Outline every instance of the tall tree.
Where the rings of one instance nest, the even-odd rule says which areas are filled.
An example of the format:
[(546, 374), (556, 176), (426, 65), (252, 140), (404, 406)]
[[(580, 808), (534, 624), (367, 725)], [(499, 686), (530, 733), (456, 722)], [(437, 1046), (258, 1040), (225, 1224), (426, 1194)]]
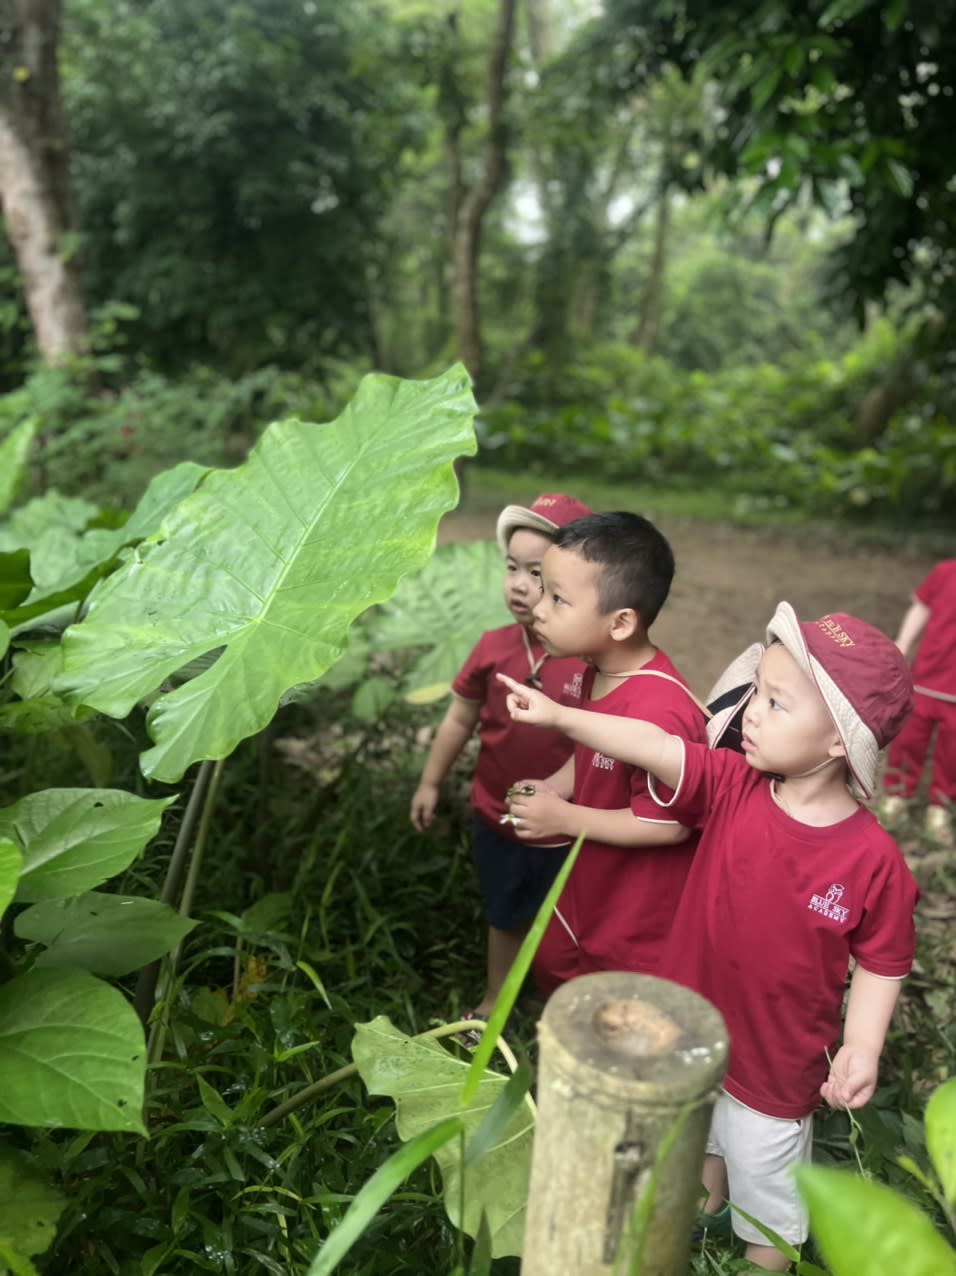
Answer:
[(129, 337), (162, 368), (201, 358), (238, 373), (269, 362), (302, 367), (329, 355), (374, 355), (376, 344), (369, 284), (389, 250), (379, 230), (401, 172), (398, 156), (419, 142), (421, 88), (408, 82), (405, 30), (387, 19), (378, 0), (359, 5), (322, 0), (294, 4), (265, 0), (149, 0), (69, 0), (65, 24), (64, 94), (71, 126), (74, 178), (84, 237), (84, 279), (90, 304), (116, 298), (137, 308)]
[(714, 167), (734, 177), (747, 176), (758, 188), (754, 202), (771, 228), (784, 209), (807, 197), (832, 214), (851, 213), (856, 231), (840, 251), (834, 281), (840, 283), (862, 318), (867, 300), (882, 299), (893, 282), (914, 282), (950, 316), (956, 315), (956, 207), (956, 136), (950, 122), (956, 85), (956, 0), (676, 0), (608, 0), (604, 26), (608, 43), (630, 46), (633, 76), (647, 77), (663, 59), (708, 74), (722, 119), (707, 156)]
[(499, 0), (495, 30), (488, 58), (485, 108), (487, 120), (484, 148), (478, 176), (469, 188), (464, 180), (461, 152), (461, 135), (464, 124), (464, 110), (459, 89), (448, 88), (445, 118), (446, 144), (450, 175), (450, 219), (452, 234), (454, 316), (458, 352), (477, 385), (482, 371), (482, 346), (478, 288), (478, 271), (482, 229), (485, 217), (505, 179), (507, 159), (507, 129), (505, 115), (508, 93), (508, 66), (513, 42), (516, 0)]
[(57, 62), (62, 16), (62, 0), (0, 0), (0, 206), (22, 279), (39, 352), (46, 361), (54, 362), (83, 351), (87, 345), (87, 326), (82, 295), (69, 239), (74, 227), (68, 153)]

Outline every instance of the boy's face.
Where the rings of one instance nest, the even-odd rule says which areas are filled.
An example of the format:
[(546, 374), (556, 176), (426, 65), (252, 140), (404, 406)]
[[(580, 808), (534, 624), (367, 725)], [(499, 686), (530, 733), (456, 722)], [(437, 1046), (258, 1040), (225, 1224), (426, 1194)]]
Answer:
[(843, 755), (838, 734), (817, 688), (781, 643), (773, 643), (762, 656), (755, 679), (755, 691), (748, 703), (743, 720), (743, 751), (752, 767), (786, 776), (802, 775), (831, 757)]
[(505, 561), (504, 600), (517, 622), (529, 628), (532, 623), (532, 609), (538, 602), (541, 596), (541, 566), (545, 553), (553, 546), (550, 538), (543, 534), (529, 529), (518, 528), (511, 536)]
[(543, 590), (533, 610), (534, 629), (548, 652), (555, 656), (599, 657), (609, 646), (610, 618), (600, 611), (598, 589), (599, 567), (571, 549), (564, 549), (551, 545), (542, 561), (542, 578)]

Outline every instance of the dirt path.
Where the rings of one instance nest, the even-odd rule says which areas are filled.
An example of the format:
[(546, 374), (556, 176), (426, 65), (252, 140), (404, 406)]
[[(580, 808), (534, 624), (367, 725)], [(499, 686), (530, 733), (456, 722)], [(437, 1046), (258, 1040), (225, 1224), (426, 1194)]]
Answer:
[[(883, 548), (839, 546), (807, 529), (803, 534), (764, 532), (721, 525), (663, 518), (656, 521), (672, 544), (678, 565), (670, 598), (653, 630), (654, 640), (665, 650), (698, 693), (704, 696), (727, 663), (750, 643), (763, 637), (763, 629), (781, 598), (790, 601), (802, 618), (815, 618), (829, 611), (844, 611), (861, 616), (894, 635), (912, 591), (932, 565), (933, 559), (910, 552), (892, 553)], [(438, 540), (443, 542), (493, 538), (494, 520), (465, 511), (449, 514), (442, 523)]]

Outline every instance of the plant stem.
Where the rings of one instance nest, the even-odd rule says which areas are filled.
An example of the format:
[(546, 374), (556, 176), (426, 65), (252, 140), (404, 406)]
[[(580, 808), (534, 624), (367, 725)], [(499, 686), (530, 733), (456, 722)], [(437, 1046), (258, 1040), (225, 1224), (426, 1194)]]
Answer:
[[(212, 817), (216, 795), (225, 760), (220, 759), (214, 763), (204, 762), (203, 767), (210, 766), (209, 777), (204, 787), (202, 806), (186, 879), (178, 910), (181, 916), (186, 916), (191, 909)], [(169, 1019), (168, 999), (172, 994), (181, 948), (181, 943), (165, 958), (166, 964), (158, 1000), (167, 1003), (160, 1017), (153, 1025), (149, 1040), (147, 1056), (149, 1064), (156, 1063), (162, 1056)]]
[[(169, 863), (160, 897), (160, 903), (171, 905), (177, 894), (187, 853), (192, 840), (194, 831), (204, 808), (205, 797), (211, 778), (214, 764), (207, 760), (200, 765), (183, 817)], [(144, 1025), (148, 1022), (156, 999), (156, 989), (162, 962), (158, 960), (144, 967), (139, 974), (134, 999), (134, 1007)]]

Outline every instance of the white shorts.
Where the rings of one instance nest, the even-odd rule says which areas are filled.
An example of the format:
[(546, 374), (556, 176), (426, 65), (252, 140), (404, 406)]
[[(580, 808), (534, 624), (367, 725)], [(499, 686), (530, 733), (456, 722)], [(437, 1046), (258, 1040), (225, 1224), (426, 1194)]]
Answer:
[(725, 1160), (734, 1233), (748, 1243), (770, 1245), (771, 1241), (732, 1208), (737, 1206), (772, 1229), (790, 1244), (799, 1245), (806, 1240), (808, 1232), (807, 1216), (797, 1191), (793, 1167), (811, 1160), (813, 1115), (797, 1120), (776, 1118), (752, 1110), (722, 1091), (715, 1104), (706, 1151)]

